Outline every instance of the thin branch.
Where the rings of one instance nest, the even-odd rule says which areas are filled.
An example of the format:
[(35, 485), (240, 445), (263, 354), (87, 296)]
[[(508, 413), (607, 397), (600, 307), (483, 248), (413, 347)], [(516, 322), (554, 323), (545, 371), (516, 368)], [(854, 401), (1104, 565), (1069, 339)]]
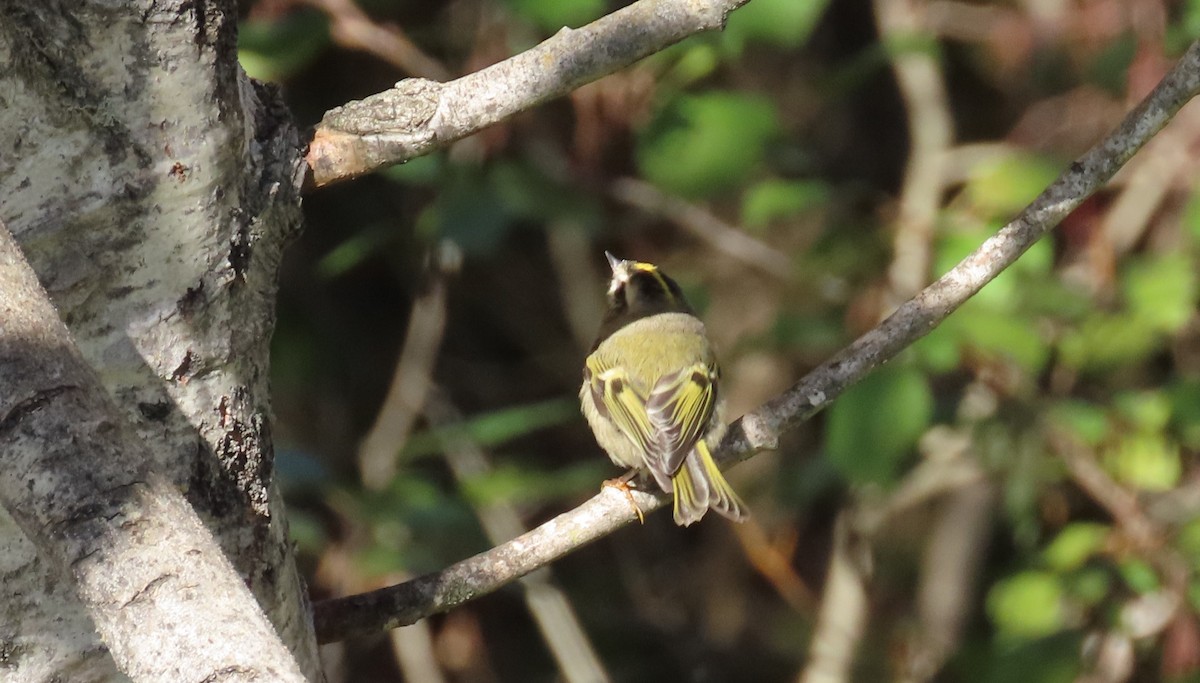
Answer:
[(751, 236), (741, 229), (727, 223), (702, 207), (663, 192), (648, 182), (632, 178), (619, 178), (610, 185), (610, 194), (619, 201), (647, 212), (664, 217), (702, 240), (716, 250), (742, 262), (746, 265), (786, 281), (792, 278), (792, 264), (784, 253)]
[(387, 395), (369, 432), (360, 445), (358, 459), (361, 477), (365, 486), (376, 490), (386, 487), (395, 476), (398, 457), (425, 402), (446, 322), (447, 279), (460, 268), (462, 256), (458, 248), (449, 242), (442, 242), (430, 255), (424, 290), (414, 301), (404, 342)]
[(315, 131), (306, 157), (311, 171), (311, 183), (318, 187), (355, 177), (423, 155), (622, 68), (694, 34), (722, 28), (727, 14), (749, 0), (641, 0), (577, 29), (562, 28), (556, 35), (527, 51), (482, 70), (447, 83), (414, 78), (401, 81), (394, 88), (328, 111)]
[[(747, 459), (760, 450), (774, 447), (780, 435), (816, 413), (858, 380), (933, 329), (952, 312), (1017, 259), (1029, 247), (1107, 181), (1134, 153), (1161, 129), (1182, 106), (1200, 91), (1200, 42), (1194, 43), (1158, 86), (1112, 133), (1073, 163), (1041, 195), (1004, 228), (963, 261), (829, 361), (816, 368), (791, 389), (733, 423), (717, 455), (724, 466)], [(315, 604), (315, 619), (319, 640), (326, 642), (395, 627), (446, 610), (490, 592), (636, 519), (624, 496), (610, 488), (576, 508), (511, 541), (444, 569), (403, 584), (365, 594)], [(668, 503), (666, 494), (634, 492), (641, 510), (649, 513)]]
[(867, 602), (866, 583), (870, 569), (870, 550), (867, 541), (858, 536), (854, 528), (854, 512), (846, 508), (839, 515), (834, 532), (834, 544), (815, 632), (811, 641), (807, 663), (799, 679), (799, 683), (844, 683), (849, 680), (857, 648), (866, 626), (868, 606)]
[(449, 79), (450, 73), (442, 64), (422, 51), (399, 27), (374, 21), (352, 0), (302, 0), (308, 4), (323, 11), (329, 16), (331, 35), (336, 42), (351, 49), (359, 49), (374, 55), (412, 76), (440, 80)]
[(781, 552), (777, 545), (772, 543), (765, 529), (752, 517), (741, 524), (733, 525), (733, 529), (747, 559), (754, 568), (774, 589), (779, 596), (793, 609), (800, 613), (809, 609), (815, 604), (815, 597), (808, 586), (795, 570), (790, 560), (790, 553)]
[(1196, 164), (1192, 151), (1196, 141), (1200, 136), (1200, 112), (1184, 112), (1169, 130), (1149, 145), (1134, 167), (1126, 171), (1127, 181), (1105, 216), (1101, 227), (1118, 255), (1130, 251), (1148, 229), (1151, 219), (1171, 192), (1179, 189), (1178, 180), (1189, 179), (1185, 184), (1189, 189)]
[(881, 38), (891, 46), (892, 69), (907, 111), (909, 153), (900, 197), (893, 244), (894, 257), (888, 273), (890, 293), (896, 303), (913, 295), (927, 283), (932, 259), (931, 244), (943, 187), (947, 151), (953, 140), (953, 124), (938, 57), (930, 50), (903, 46), (902, 42), (927, 33), (924, 0), (874, 0), (874, 14)]

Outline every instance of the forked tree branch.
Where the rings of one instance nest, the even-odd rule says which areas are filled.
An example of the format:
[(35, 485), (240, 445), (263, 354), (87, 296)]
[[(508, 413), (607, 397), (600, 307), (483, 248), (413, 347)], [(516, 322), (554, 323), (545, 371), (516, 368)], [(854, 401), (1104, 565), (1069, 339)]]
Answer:
[[(1200, 90), (1200, 44), (1196, 42), (1189, 49), (1153, 91), (1123, 121), (1117, 129), (1075, 161), (1020, 214), (964, 260), (830, 360), (813, 370), (795, 386), (734, 423), (716, 456), (724, 466), (739, 462), (775, 445), (779, 436), (831, 403), (843, 391), (933, 329), (1104, 184)], [(405, 583), (361, 595), (324, 601), (315, 605), (315, 624), (319, 641), (330, 642), (407, 624), (478, 598), (633, 521), (635, 516), (623, 495), (607, 489), (585, 503), (508, 542), (442, 570)], [(667, 494), (638, 492), (634, 496), (646, 513), (669, 503)]]
[(336, 108), (326, 113), (314, 132), (306, 157), (310, 168), (309, 181), (317, 187), (352, 178), (421, 156), (555, 97), (559, 97), (697, 33), (723, 28), (727, 14), (749, 0), (640, 0), (578, 29), (565, 28), (536, 47), (479, 71), (446, 83), (417, 78), (400, 81), (394, 88)]

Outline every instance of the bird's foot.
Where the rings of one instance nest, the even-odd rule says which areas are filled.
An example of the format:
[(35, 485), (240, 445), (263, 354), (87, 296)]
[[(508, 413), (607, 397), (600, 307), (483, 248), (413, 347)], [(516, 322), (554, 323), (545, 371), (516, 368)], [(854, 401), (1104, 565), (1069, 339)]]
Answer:
[(637, 503), (632, 494), (633, 487), (629, 484), (637, 477), (637, 470), (632, 470), (621, 477), (605, 480), (602, 484), (602, 490), (607, 487), (615, 488), (624, 494), (637, 517), (640, 523), (644, 524), (644, 514), (640, 507)]

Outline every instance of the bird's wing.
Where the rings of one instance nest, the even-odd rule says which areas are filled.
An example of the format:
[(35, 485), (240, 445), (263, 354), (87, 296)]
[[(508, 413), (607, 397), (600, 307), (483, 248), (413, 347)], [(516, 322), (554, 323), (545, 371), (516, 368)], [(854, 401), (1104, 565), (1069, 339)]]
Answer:
[(670, 481), (705, 430), (711, 420), (716, 399), (717, 367), (712, 364), (698, 363), (661, 378), (646, 396), (620, 366), (609, 366), (594, 354), (587, 361), (587, 372), (593, 399), (600, 413), (612, 421), (618, 429), (636, 444), (643, 457), (643, 464), (665, 490), (670, 490)]
[(712, 418), (716, 399), (718, 371), (715, 364), (700, 362), (660, 379), (651, 391), (645, 403), (645, 408), (655, 439), (653, 451), (657, 465), (671, 476), (677, 471), (698, 440), (702, 438)]
[(634, 442), (642, 459), (641, 467), (650, 471), (663, 490), (670, 490), (670, 477), (662, 471), (661, 458), (657, 456), (658, 446), (658, 437), (646, 409), (646, 397), (643, 390), (631, 380), (622, 366), (609, 364), (596, 353), (587, 359), (585, 376), (588, 380), (594, 403), (599, 413), (615, 425), (621, 433)]

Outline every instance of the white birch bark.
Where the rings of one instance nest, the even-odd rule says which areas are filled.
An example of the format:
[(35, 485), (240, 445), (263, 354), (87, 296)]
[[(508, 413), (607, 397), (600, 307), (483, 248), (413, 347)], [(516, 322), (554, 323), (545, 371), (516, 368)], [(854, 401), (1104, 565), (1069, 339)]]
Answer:
[[(267, 367), (277, 270), (283, 243), (299, 229), (298, 171), (300, 143), (274, 91), (248, 81), (236, 63), (236, 7), (233, 1), (0, 0), (0, 215), (24, 251), (87, 360), (154, 459), (155, 469), (187, 496), (310, 679), (318, 670), (305, 594), (290, 551), (283, 512), (273, 486)], [(121, 679), (73, 587), (0, 510), (0, 679), (27, 681), (100, 681)]]

